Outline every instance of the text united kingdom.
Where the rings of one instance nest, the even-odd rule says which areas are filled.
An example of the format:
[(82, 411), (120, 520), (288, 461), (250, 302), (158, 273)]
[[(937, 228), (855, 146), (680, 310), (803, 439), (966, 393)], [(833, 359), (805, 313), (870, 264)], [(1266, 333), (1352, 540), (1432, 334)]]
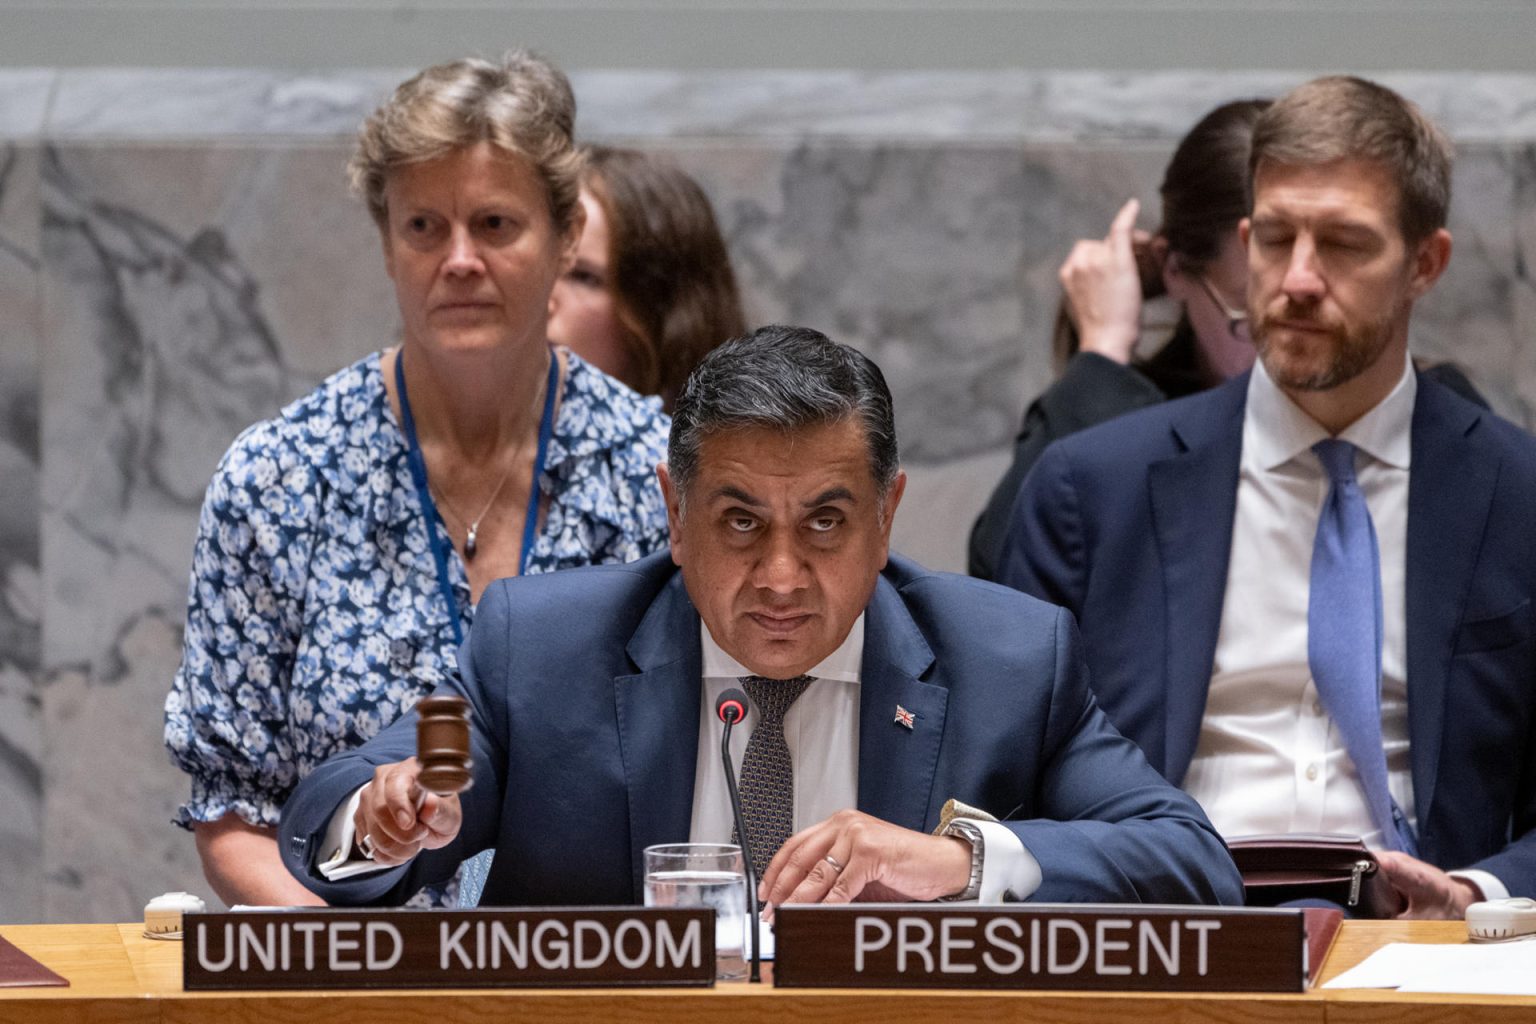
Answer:
[(651, 985), (705, 985), (713, 983), (715, 964), (713, 912), (708, 909), (625, 908), (442, 911), (309, 910), (188, 915), (185, 928), (184, 987), (189, 990), (318, 988)]

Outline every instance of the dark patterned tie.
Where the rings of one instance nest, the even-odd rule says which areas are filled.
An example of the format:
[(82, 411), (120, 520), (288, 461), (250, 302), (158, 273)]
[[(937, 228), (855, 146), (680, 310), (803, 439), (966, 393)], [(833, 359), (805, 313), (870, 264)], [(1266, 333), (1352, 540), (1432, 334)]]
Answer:
[[(753, 867), (759, 877), (793, 830), (793, 768), (783, 729), (784, 715), (812, 681), (809, 675), (787, 680), (775, 680), (757, 676), (745, 676), (740, 681), (759, 713), (759, 719), (747, 743), (740, 769), (740, 791), (743, 815), (753, 856)], [(739, 840), (733, 828), (733, 842)]]

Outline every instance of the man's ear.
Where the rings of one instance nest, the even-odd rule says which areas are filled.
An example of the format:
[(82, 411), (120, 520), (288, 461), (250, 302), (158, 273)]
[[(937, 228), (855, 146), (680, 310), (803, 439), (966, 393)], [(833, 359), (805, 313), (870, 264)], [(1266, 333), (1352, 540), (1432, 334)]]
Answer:
[(1441, 227), (1418, 243), (1412, 258), (1412, 276), (1410, 282), (1410, 293), (1416, 301), (1430, 290), (1447, 267), (1452, 251), (1452, 237), (1447, 229)]
[(680, 493), (676, 489), (666, 462), (660, 462), (656, 468), (658, 481), (663, 494), (668, 517), (669, 539), (673, 563), (681, 566), (678, 555), (682, 545)]
[(896, 511), (902, 498), (907, 480), (904, 470), (899, 469), (883, 500), (883, 521), (880, 525), (882, 542), (885, 555), (889, 554), (890, 537)]

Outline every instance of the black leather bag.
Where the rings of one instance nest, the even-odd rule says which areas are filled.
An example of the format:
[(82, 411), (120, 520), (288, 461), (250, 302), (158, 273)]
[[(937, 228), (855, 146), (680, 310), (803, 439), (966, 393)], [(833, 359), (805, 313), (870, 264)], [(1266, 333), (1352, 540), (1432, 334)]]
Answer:
[(1332, 834), (1296, 833), (1234, 837), (1227, 841), (1228, 848), (1244, 880), (1246, 903), (1250, 906), (1271, 907), (1302, 899), (1322, 899), (1338, 905), (1357, 918), (1393, 918), (1402, 908), (1400, 898), (1386, 878), (1373, 853), (1355, 836)]

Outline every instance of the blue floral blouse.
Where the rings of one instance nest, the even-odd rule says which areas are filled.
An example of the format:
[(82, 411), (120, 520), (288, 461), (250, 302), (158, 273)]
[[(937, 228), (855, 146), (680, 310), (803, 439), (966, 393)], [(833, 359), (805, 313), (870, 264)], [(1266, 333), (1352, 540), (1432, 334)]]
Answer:
[[(473, 614), (466, 570), (439, 515), (427, 522), (409, 469), (406, 442), (387, 400), (377, 352), (327, 379), (314, 392), (240, 434), (220, 464), (205, 496), (193, 558), (183, 660), (165, 705), (165, 739), (174, 761), (191, 776), (191, 797), (175, 819), (183, 828), (235, 812), (251, 824), (276, 825), (284, 802), (300, 779), (331, 754), (360, 745), (406, 711), (453, 670), (456, 653), (452, 617), (467, 631)], [(569, 353), (566, 382), (539, 484), (548, 501), (545, 523), (529, 556), (528, 573), (633, 560), (666, 546), (668, 523), (653, 467), (665, 456), (669, 422), (655, 398), (643, 398)], [(447, 609), (426, 530), (435, 530), (448, 556), (456, 607)]]

